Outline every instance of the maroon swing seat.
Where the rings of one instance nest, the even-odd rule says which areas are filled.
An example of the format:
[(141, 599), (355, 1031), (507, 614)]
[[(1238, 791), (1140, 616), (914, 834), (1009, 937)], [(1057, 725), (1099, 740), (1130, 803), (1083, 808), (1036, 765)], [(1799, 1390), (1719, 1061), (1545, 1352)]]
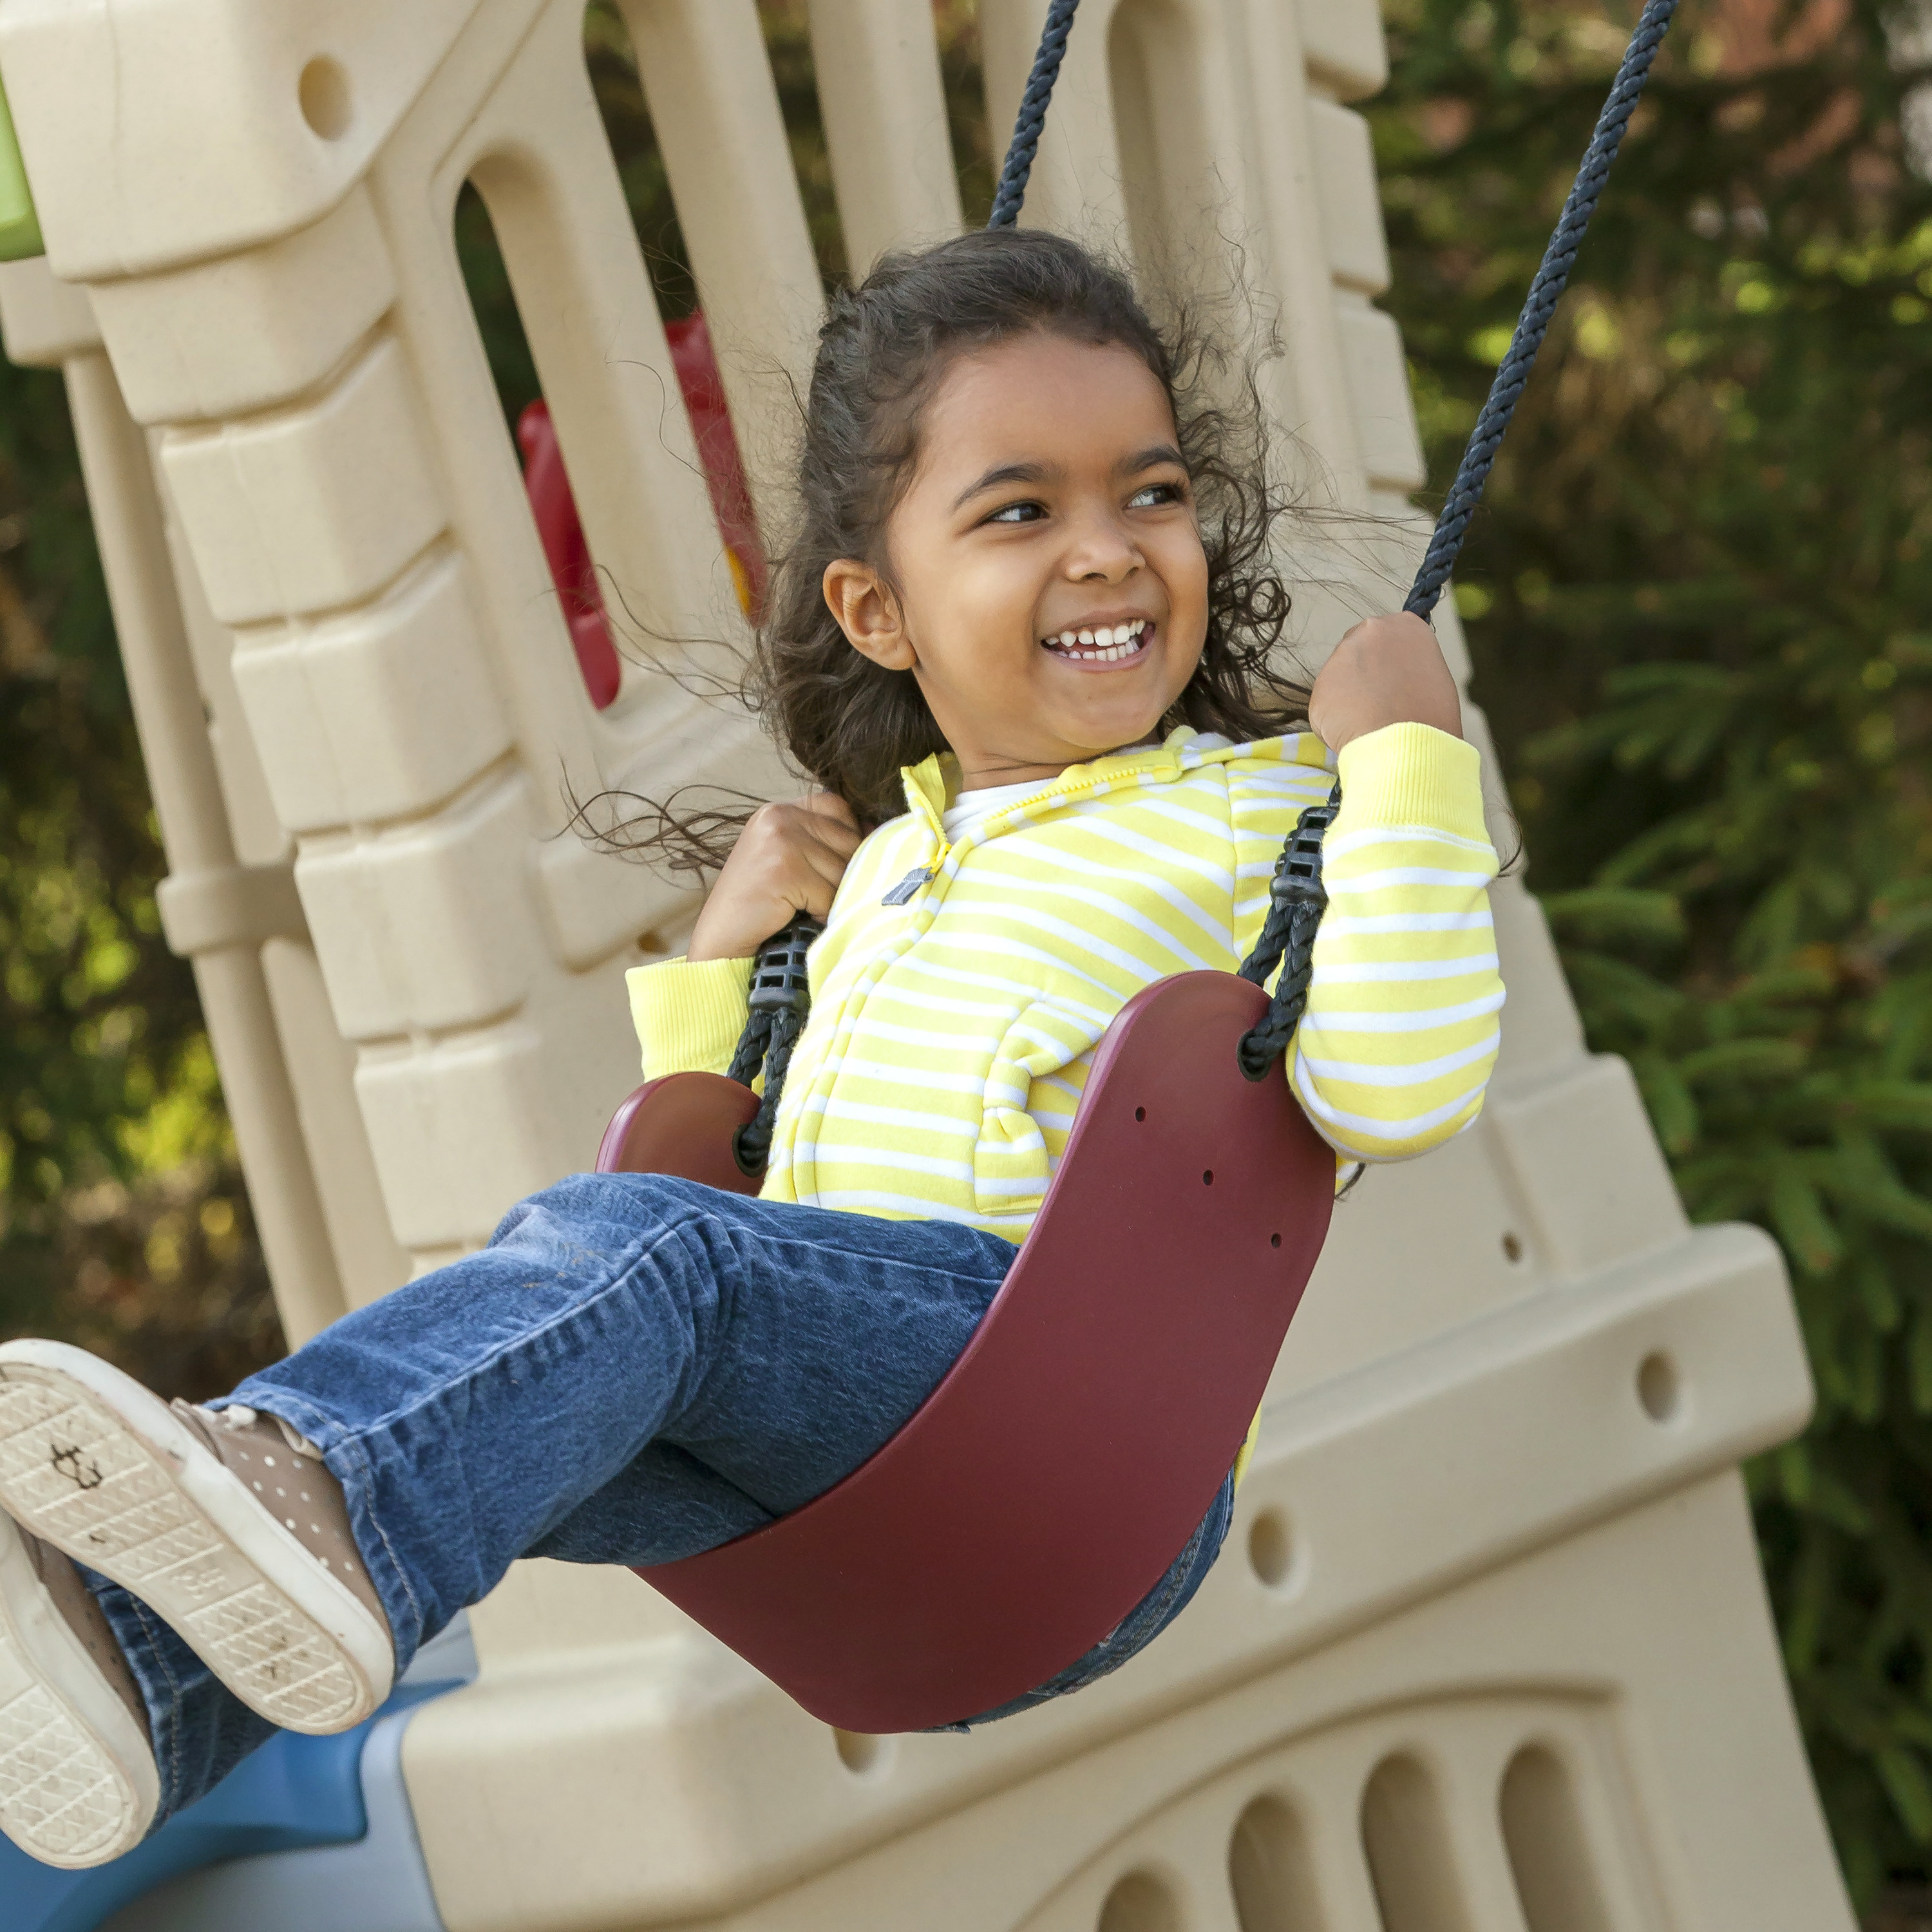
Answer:
[[(1251, 1082), (1237, 1065), (1236, 1042), (1265, 1012), (1267, 995), (1234, 975), (1199, 971), (1157, 982), (1125, 1006), (1101, 1042), (1064, 1159), (1019, 1256), (966, 1349), (913, 1418), (862, 1466), (793, 1514), (709, 1552), (637, 1573), (825, 1722), (854, 1732), (887, 1733), (942, 1726), (996, 1707), (1044, 1682), (1086, 1653), (1154, 1587), (1204, 1515), (1238, 1451), (1326, 1234), (1334, 1197), (1335, 1156), (1307, 1121), (1278, 1066)], [(749, 1195), (758, 1190), (734, 1161), (731, 1137), (758, 1106), (749, 1088), (715, 1074), (676, 1073), (637, 1089), (612, 1120), (598, 1153), (599, 1172), (664, 1172)]]

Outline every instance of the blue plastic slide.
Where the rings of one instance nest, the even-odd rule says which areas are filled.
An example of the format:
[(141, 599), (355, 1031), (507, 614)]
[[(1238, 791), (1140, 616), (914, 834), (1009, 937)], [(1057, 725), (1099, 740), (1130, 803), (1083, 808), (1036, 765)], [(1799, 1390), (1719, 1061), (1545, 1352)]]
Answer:
[(333, 1738), (280, 1733), (245, 1760), (218, 1787), (122, 1858), (87, 1871), (47, 1868), (0, 1838), (0, 1928), (14, 1932), (440, 1932), (400, 1772), (400, 1740), (416, 1706), (470, 1681), (477, 1670), (465, 1620), (460, 1619), (419, 1654), (386, 1705), (365, 1724)]

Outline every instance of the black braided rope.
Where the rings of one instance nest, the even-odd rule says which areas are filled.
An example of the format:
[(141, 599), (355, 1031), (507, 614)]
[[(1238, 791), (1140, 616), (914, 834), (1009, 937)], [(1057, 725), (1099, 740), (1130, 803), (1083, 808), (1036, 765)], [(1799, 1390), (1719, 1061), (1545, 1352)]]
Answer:
[[(734, 1154), (742, 1171), (749, 1175), (761, 1174), (768, 1162), (780, 1099), (793, 1050), (802, 1032), (808, 1010), (808, 1000), (802, 999), (794, 1004), (766, 1016), (754, 1015), (753, 1019), (769, 1018), (764, 1048), (764, 1088), (758, 1111), (754, 1119), (739, 1130), (734, 1142)], [(741, 1039), (739, 1054), (742, 1057), (746, 1046)]]
[(1528, 292), (1508, 352), (1499, 367), (1434, 529), (1424, 561), (1404, 608), (1426, 619), (1431, 615), (1451, 572), (1499, 447), (1570, 273), (1585, 233), (1678, 0), (1647, 0), (1568, 199)]
[[(1453, 568), (1507, 428), (1521, 395), (1678, 0), (1647, 0), (1526, 302), (1510, 343), (1472, 434), (1404, 609), (1430, 618)], [(1282, 966), (1267, 1015), (1240, 1042), (1238, 1054), (1244, 1074), (1257, 1079), (1287, 1048), (1306, 1002), (1313, 937), (1326, 897), (1320, 885), (1320, 841), (1340, 806), (1339, 784), (1324, 805), (1303, 812), (1277, 868), (1269, 912), (1254, 950), (1240, 969), (1242, 976), (1263, 985), (1279, 960)], [(1284, 868), (1301, 866), (1312, 890), (1283, 890)]]
[(773, 1014), (767, 1011), (754, 1011), (750, 1013), (728, 1070), (728, 1078), (748, 1087), (754, 1084), (765, 1060), (772, 1028)]
[(989, 229), (1012, 226), (1017, 222), (1050, 101), (1061, 65), (1078, 0), (1052, 0), (1036, 54), (1023, 96), (987, 225)]

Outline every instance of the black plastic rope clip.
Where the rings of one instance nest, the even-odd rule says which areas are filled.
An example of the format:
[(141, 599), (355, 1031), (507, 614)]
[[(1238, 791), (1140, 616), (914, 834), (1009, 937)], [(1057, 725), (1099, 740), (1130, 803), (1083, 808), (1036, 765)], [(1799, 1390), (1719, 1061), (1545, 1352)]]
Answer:
[(1340, 808), (1339, 784), (1324, 803), (1304, 809), (1285, 844), (1270, 881), (1270, 909), (1255, 950), (1240, 968), (1241, 976), (1262, 985), (1279, 962), (1280, 972), (1266, 1015), (1239, 1042), (1237, 1056), (1244, 1075), (1258, 1082), (1286, 1047), (1305, 1006), (1312, 970), (1315, 935), (1328, 900), (1322, 874), (1324, 837)]
[(1270, 898), (1276, 906), (1286, 908), (1312, 904), (1318, 909), (1326, 905), (1327, 895), (1322, 880), (1323, 839), (1337, 808), (1326, 805), (1304, 812), (1285, 844), (1270, 880)]
[(810, 947), (824, 930), (819, 922), (801, 913), (760, 945), (755, 956), (748, 988), (748, 1019), (730, 1071), (731, 1077), (748, 1086), (763, 1066), (765, 1087), (758, 1114), (734, 1136), (733, 1151), (740, 1169), (748, 1176), (759, 1176), (767, 1165), (777, 1108), (794, 1046), (802, 1029), (811, 1000), (806, 961)]
[(823, 927), (807, 915), (800, 914), (762, 944), (756, 954), (749, 982), (748, 1004), (752, 1013), (782, 1010), (806, 1005), (810, 999), (806, 963), (809, 947), (820, 934)]

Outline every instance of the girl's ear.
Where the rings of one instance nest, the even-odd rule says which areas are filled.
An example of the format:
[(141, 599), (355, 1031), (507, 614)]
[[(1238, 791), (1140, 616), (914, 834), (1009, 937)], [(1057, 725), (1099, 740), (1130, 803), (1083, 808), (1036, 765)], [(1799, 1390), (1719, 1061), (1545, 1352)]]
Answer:
[(836, 559), (826, 567), (822, 580), (823, 594), (828, 608), (854, 649), (885, 669), (899, 670), (913, 669), (916, 658), (904, 628), (896, 598), (875, 568), (857, 559)]

